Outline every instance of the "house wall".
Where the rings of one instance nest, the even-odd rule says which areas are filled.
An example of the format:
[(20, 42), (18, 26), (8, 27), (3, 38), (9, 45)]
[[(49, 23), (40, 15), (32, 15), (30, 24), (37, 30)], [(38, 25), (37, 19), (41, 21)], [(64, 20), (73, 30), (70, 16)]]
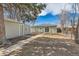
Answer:
[(16, 22), (14, 21), (6, 20), (4, 21), (5, 25), (5, 31), (6, 37), (7, 39), (16, 37), (21, 36), (27, 34), (31, 33), (30, 32), (30, 27), (21, 23)]
[(55, 27), (49, 27), (49, 32), (52, 33), (57, 33), (57, 28)]
[[(41, 27), (39, 26), (37, 27), (32, 27), (31, 31), (34, 32), (45, 32), (45, 27)], [(53, 27), (49, 27), (49, 33), (57, 33), (57, 28), (52, 26)]]
[(31, 32), (45, 32), (45, 28), (41, 27), (32, 27), (31, 30)]

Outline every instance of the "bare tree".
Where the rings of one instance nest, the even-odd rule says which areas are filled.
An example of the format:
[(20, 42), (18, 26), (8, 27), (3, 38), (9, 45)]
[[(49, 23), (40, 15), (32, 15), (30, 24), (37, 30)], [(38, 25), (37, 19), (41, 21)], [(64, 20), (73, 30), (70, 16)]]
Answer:
[(0, 4), (0, 40), (4, 45), (7, 41), (5, 38), (5, 28), (4, 21), (3, 8), (2, 4)]
[[(79, 8), (79, 4), (77, 3), (73, 3), (72, 6), (72, 13), (74, 13), (74, 15), (72, 17), (72, 24), (71, 22), (72, 26), (72, 34), (74, 35), (75, 41), (75, 42), (79, 44), (79, 14), (78, 16)], [(77, 22), (76, 20), (77, 18)]]
[(69, 12), (65, 10), (61, 10), (60, 19), (61, 23), (60, 21), (62, 33), (67, 33), (67, 27), (69, 24), (68, 25), (69, 17)]
[[(72, 5), (76, 5), (75, 6), (73, 10), (75, 11), (75, 15), (73, 20), (74, 22), (76, 19), (75, 18), (77, 18), (77, 20), (75, 27), (76, 27), (74, 33), (75, 38), (75, 42), (79, 44), (79, 14), (78, 16), (76, 15), (79, 11), (79, 4), (78, 3), (76, 3)], [(75, 22), (72, 23), (75, 24)]]

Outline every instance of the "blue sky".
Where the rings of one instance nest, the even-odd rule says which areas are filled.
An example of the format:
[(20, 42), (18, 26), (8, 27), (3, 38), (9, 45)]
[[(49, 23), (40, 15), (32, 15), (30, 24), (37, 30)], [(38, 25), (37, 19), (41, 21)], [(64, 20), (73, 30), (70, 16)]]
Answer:
[(36, 24), (52, 24), (56, 25), (59, 24), (59, 19), (58, 15), (53, 15), (50, 13), (46, 14), (47, 15), (37, 17)]
[(67, 3), (50, 3), (48, 4), (47, 4), (46, 8), (43, 10), (42, 11), (37, 18), (36, 23), (35, 22), (36, 26), (38, 24), (55, 24), (56, 25), (60, 23), (60, 21), (58, 15), (59, 14), (61, 13), (61, 9), (64, 9), (65, 7), (65, 10), (69, 10), (70, 12), (70, 8), (71, 9), (69, 4)]

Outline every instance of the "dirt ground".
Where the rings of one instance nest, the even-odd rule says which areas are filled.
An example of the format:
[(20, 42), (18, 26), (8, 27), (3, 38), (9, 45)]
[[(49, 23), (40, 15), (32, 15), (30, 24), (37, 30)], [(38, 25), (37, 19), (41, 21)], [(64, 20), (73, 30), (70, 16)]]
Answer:
[[(44, 36), (46, 37), (39, 37), (24, 45), (23, 45), (22, 49), (21, 49), (14, 51), (7, 55), (8, 56), (14, 55), (15, 56), (79, 56), (79, 45), (74, 42), (74, 40), (68, 39), (70, 40), (66, 39), (57, 38), (53, 38), (46, 36), (48, 37)], [(45, 34), (44, 33), (44, 35), (45, 35)]]
[(7, 39), (9, 43), (10, 41), (10, 44), (2, 45), (0, 45), (0, 48), (5, 47), (3, 48), (7, 48), (13, 45), (18, 43), (19, 41), (27, 39), (31, 37), (32, 36), (38, 35), (35, 33), (31, 34), (28, 34), (26, 35), (13, 38)]

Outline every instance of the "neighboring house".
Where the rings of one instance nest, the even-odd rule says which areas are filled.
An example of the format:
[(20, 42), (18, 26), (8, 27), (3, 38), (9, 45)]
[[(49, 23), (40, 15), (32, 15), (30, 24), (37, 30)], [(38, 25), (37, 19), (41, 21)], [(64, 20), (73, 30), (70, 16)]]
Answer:
[(52, 33), (57, 33), (57, 26), (56, 25), (46, 24), (42, 24), (40, 25), (32, 26), (31, 29), (32, 32), (41, 33), (45, 32)]

